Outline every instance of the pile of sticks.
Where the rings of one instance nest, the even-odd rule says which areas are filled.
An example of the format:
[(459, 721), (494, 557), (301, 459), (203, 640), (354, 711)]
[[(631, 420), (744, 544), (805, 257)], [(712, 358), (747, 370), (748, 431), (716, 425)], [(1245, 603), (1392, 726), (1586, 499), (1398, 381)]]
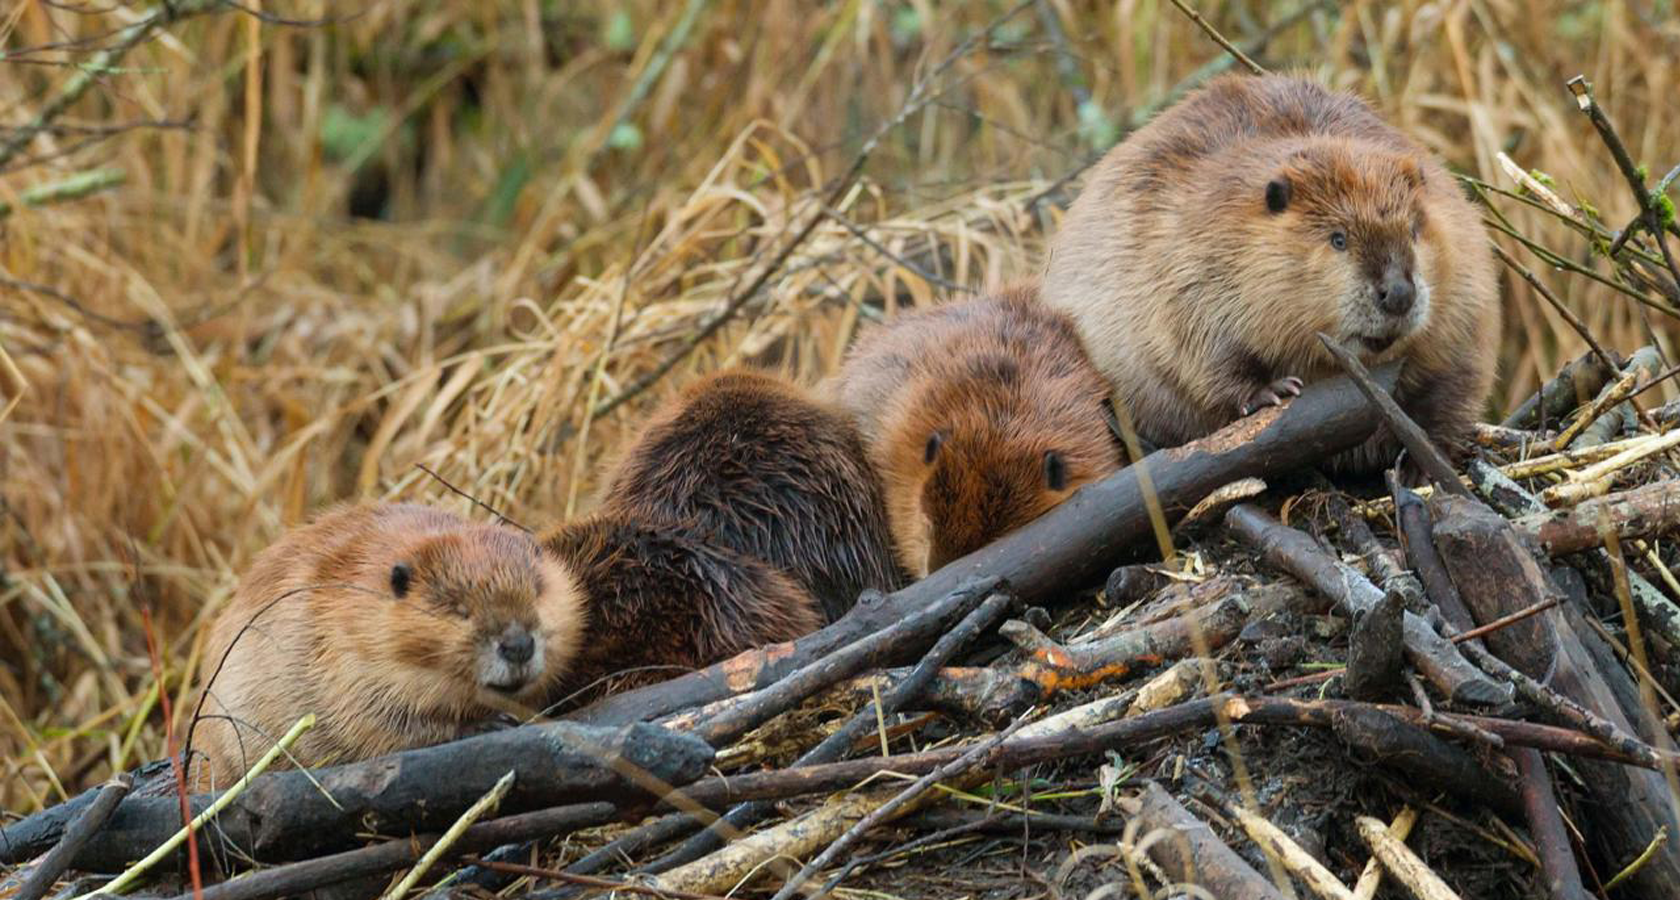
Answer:
[[(1679, 759), (1655, 706), (1650, 649), (1680, 650), (1677, 586), (1652, 540), (1680, 523), (1680, 479), (1666, 477), (1680, 429), (1573, 447), (1545, 428), (1551, 385), (1518, 417), (1477, 437), (1516, 461), (1501, 464), (1485, 451), (1460, 474), (1391, 403), (1392, 368), (1369, 374), (1347, 357), (1348, 376), (1316, 384), (1285, 408), (1263, 411), (1192, 445), (1159, 452), (1093, 486), (1020, 531), (891, 595), (867, 595), (839, 622), (790, 644), (763, 648), (670, 681), (606, 698), (568, 717), (331, 769), (261, 775), (226, 797), (195, 796), (188, 805), (203, 876), (255, 870), (202, 888), (205, 900), (265, 900), (327, 887), (373, 896), (401, 870), (403, 892), (423, 881), (497, 887), (516, 877), (554, 884), (549, 897), (608, 887), (675, 897), (714, 896), (750, 882), (780, 898), (831, 891), (872, 859), (855, 851), (874, 831), (907, 817), (939, 827), (914, 843), (995, 827), (1068, 828), (1113, 836), (1134, 880), (1198, 884), (1219, 896), (1282, 897), (1298, 883), (1321, 897), (1370, 897), (1380, 877), (1398, 878), (1416, 897), (1457, 896), (1403, 840), (1418, 813), (1401, 810), (1392, 823), (1355, 817), (1372, 860), (1353, 888), (1270, 819), (1248, 790), (1178, 799), (1167, 785), (1129, 775), (1103, 786), (1104, 814), (1092, 817), (1027, 812), (943, 820), (930, 811), (944, 798), (1004, 772), (1217, 731), (1240, 762), (1239, 732), (1250, 727), (1319, 729), (1423, 791), (1440, 791), (1523, 828), (1549, 896), (1589, 898), (1579, 859), (1599, 892), (1616, 873), (1642, 896), (1680, 896), (1680, 851), (1660, 836), (1680, 833), (1667, 781)], [(18, 866), (19, 898), (37, 900), (68, 872), (118, 874), (149, 855), (150, 875), (186, 869), (185, 852), (154, 853), (184, 822), (167, 767), (152, 766), (3, 829), (0, 862)], [(1414, 492), (1391, 476), (1388, 494), (1360, 501), (1316, 490), (1336, 547), (1280, 520), (1253, 480), (1276, 479), (1362, 441), (1381, 423), (1400, 436), (1433, 485)], [(1271, 617), (1317, 613), (1328, 607), (1351, 624), (1343, 667), (1240, 692), (1220, 683), (1213, 660), (1246, 629)], [(1116, 561), (1197, 531), (1225, 538), (1226, 562), (1187, 577), (1186, 557), (1110, 571)], [(1107, 603), (1124, 609), (1082, 634), (1057, 640), (1041, 607), (1063, 605), (1108, 575)], [(788, 753), (762, 740), (810, 700), (856, 707), (838, 727)], [(890, 743), (934, 726), (967, 730), (947, 747), (890, 753)], [(1561, 375), (1581, 397), (1621, 388), (1623, 369)], [(1576, 771), (1572, 820), (1561, 809), (1547, 753)], [(1590, 583), (1624, 615), (1626, 652), (1600, 622)], [(555, 854), (556, 839), (591, 829), (593, 852)], [(959, 665), (962, 655), (1007, 646), (989, 665)], [(1579, 417), (1609, 415), (1614, 405), (1587, 401)]]

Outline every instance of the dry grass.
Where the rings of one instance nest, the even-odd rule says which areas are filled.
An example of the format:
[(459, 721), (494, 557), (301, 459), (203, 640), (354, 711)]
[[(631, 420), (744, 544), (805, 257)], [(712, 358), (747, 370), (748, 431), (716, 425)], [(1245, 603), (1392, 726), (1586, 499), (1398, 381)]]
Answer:
[[(859, 317), (1031, 271), (1055, 204), (1034, 202), (1115, 133), (1222, 54), (1166, 2), (1031, 4), (943, 72), (935, 66), (1006, 4), (735, 2), (426, 3), (388, 0), (326, 27), (286, 27), (226, 9), (178, 23), (134, 50), (46, 133), (0, 171), (0, 278), (0, 411), (16, 401), (1, 427), (0, 808), (26, 812), (162, 750), (164, 737), (138, 609), (152, 604), (164, 642), (167, 691), (184, 700), (197, 666), (200, 628), (254, 553), (317, 506), (347, 497), (404, 496), (465, 505), (414, 467), (419, 462), (521, 521), (538, 524), (587, 505), (593, 473), (643, 409), (695, 372), (750, 359), (808, 378), (829, 368)], [(1637, 208), (1563, 81), (1585, 72), (1636, 158), (1660, 174), (1679, 145), (1680, 25), (1647, 21), (1644, 3), (1472, 2), (1325, 5), (1253, 54), (1268, 67), (1305, 66), (1340, 86), (1358, 88), (1462, 170), (1509, 188), (1496, 153), (1552, 175), (1564, 197), (1586, 199), (1617, 227)], [(587, 414), (666, 361), (784, 248), (864, 143), (925, 77), (933, 100), (888, 132), (838, 206), (864, 234), (823, 219), (728, 326), (700, 343), (651, 389), (593, 422)], [(1508, 278), (1502, 409), (1584, 345), (1528, 285)], [(1548, 269), (1514, 240), (1501, 240), (1611, 346), (1625, 351), (1675, 332), (1667, 321), (1590, 277)], [(102, 36), (139, 18), (144, 7), (21, 3), (0, 11), (0, 49)], [(88, 53), (75, 47), (0, 62), (0, 123), (27, 123)], [(1496, 199), (1516, 229), (1599, 274), (1615, 277), (1576, 231), (1534, 206)], [(1240, 43), (1286, 15), (1266, 4), (1205, 4), (1204, 14)], [(31, 208), (25, 190), (104, 167), (121, 170), (123, 184)], [(279, 3), (279, 16), (321, 16), (329, 3)], [(160, 122), (92, 141), (86, 128)], [(351, 218), (351, 209), (383, 208), (383, 219)]]

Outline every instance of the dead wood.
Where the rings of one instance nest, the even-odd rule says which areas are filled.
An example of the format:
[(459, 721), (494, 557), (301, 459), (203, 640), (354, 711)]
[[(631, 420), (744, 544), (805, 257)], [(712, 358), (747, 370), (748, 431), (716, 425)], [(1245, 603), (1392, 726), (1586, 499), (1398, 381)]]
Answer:
[[(984, 667), (955, 667), (942, 669), (917, 701), (914, 708), (936, 711), (968, 721), (980, 721), (994, 727), (1059, 694), (1133, 676), (1139, 671), (1196, 653), (1195, 637), (1199, 630), (1206, 651), (1218, 650), (1234, 639), (1247, 624), (1283, 610), (1312, 611), (1320, 603), (1295, 586), (1283, 583), (1244, 586), (1189, 612), (1095, 640), (1063, 645), (1022, 621), (1007, 622), (999, 631), (1019, 648), (1025, 658)], [(851, 689), (861, 695), (895, 686), (907, 675), (906, 669), (890, 669), (853, 682)]]
[(1403, 684), (1404, 647), (1403, 630), (1404, 603), (1399, 592), (1389, 589), (1379, 602), (1369, 608), (1354, 620), (1350, 633), (1345, 682), (1348, 695), (1355, 699), (1370, 700), (1393, 696)]
[[(1412, 707), (1222, 694), (1091, 727), (1078, 727), (1007, 739), (992, 750), (988, 763), (1003, 768), (1015, 768), (1122, 748), (1134, 751), (1141, 743), (1216, 725), (1216, 705), (1236, 724), (1332, 728), (1352, 710), (1375, 709), (1414, 725), (1422, 722), (1421, 713)], [(884, 771), (921, 776), (961, 757), (970, 747), (953, 748), (703, 779), (683, 789), (684, 802), (714, 807), (734, 802), (775, 799), (847, 790)], [(277, 866), (205, 890), (205, 900), (262, 900), (330, 883), (390, 871), (412, 863), (435, 838), (423, 836), (380, 844), (320, 859)], [(451, 855), (557, 834), (642, 814), (601, 802), (565, 806), (508, 816), (471, 826), (451, 850)], [(1631, 765), (1649, 764), (1645, 755), (1632, 756), (1580, 732), (1540, 724), (1492, 718), (1455, 716), (1501, 737), (1506, 743)]]
[[(1595, 634), (1579, 626), (1578, 611), (1567, 604), (1487, 637), (1490, 650), (1514, 667), (1523, 697), (1607, 742), (1640, 752), (1652, 745), (1666, 757), (1674, 748), (1666, 733), (1637, 727), (1644, 719), (1632, 679)], [(1461, 594), (1469, 600), (1477, 619), (1487, 620), (1550, 598), (1557, 592), (1508, 521), (1478, 501), (1442, 497), (1433, 502), (1435, 542)], [(1659, 774), (1582, 760), (1583, 790), (1590, 799), (1580, 810), (1590, 827), (1581, 828), (1608, 868), (1616, 868), (1644, 850), (1659, 827), (1678, 832), (1665, 779)], [(1635, 876), (1643, 896), (1680, 896), (1680, 850), (1666, 843)], [(1483, 650), (1484, 666), (1499, 663)], [(1549, 869), (1549, 881), (1567, 874)]]
[(14, 895), (15, 900), (40, 900), (52, 887), (83, 848), (99, 833), (133, 785), (133, 776), (128, 773), (120, 773), (98, 788), (93, 800), (64, 831), (62, 839), (43, 857), (36, 863)]
[(1149, 781), (1136, 802), (1134, 816), (1141, 826), (1137, 844), (1178, 882), (1193, 884), (1206, 888), (1216, 897), (1239, 897), (1257, 900), (1282, 900), (1282, 895), (1275, 886), (1246, 863), (1205, 824), (1191, 814), (1157, 783)]
[[(1027, 722), (1020, 718), (1009, 728), (991, 736), (970, 747), (965, 747), (962, 755), (930, 772), (897, 793), (884, 803), (871, 810), (786, 881), (771, 900), (791, 900), (792, 895), (814, 874), (833, 862), (874, 827), (898, 817), (912, 804), (917, 804), (925, 794), (941, 781), (965, 776), (986, 764), (999, 745)], [(851, 872), (853, 867), (848, 865), (811, 896), (811, 900), (817, 900), (826, 895)]]
[(1447, 622), (1459, 631), (1465, 631), (1475, 626), (1475, 622), (1447, 572), (1433, 543), (1431, 517), (1421, 497), (1391, 477), (1390, 482), (1402, 544), (1415, 574), (1429, 599)]
[[(503, 811), (514, 812), (596, 799), (625, 800), (643, 795), (636, 779), (627, 773), (646, 773), (662, 784), (683, 785), (705, 774), (713, 759), (711, 748), (699, 740), (644, 723), (614, 730), (570, 723), (545, 723), (519, 727), (367, 761), (305, 772), (294, 770), (261, 775), (201, 833), (202, 850), (233, 848), (253, 860), (268, 862), (299, 859), (355, 845), (366, 832), (405, 834), (442, 829), (487, 792), (509, 769), (516, 773), (516, 785), (500, 805)], [(76, 855), (72, 866), (84, 872), (114, 872), (143, 856), (181, 825), (179, 801), (173, 797), (131, 796), (121, 801), (99, 838)], [(0, 837), (0, 857), (15, 863), (48, 849), (37, 828), (31, 842), (10, 839), (14, 828), (22, 833), (25, 819)], [(208, 805), (213, 795), (197, 795), (191, 800), (195, 815)]]
[[(695, 735), (718, 749), (729, 745), (748, 732), (817, 693), (880, 664), (881, 660), (922, 644), (930, 644), (958, 620), (969, 615), (986, 598), (993, 585), (981, 584), (958, 590), (897, 623), (864, 637), (792, 672), (764, 688), (664, 720), (661, 724), (670, 729)], [(993, 603), (999, 614), (1008, 603), (1007, 597)]]
[[(1228, 512), (1226, 522), (1240, 538), (1259, 549), (1268, 562), (1287, 571), (1332, 599), (1351, 617), (1359, 616), (1382, 600), (1383, 592), (1360, 573), (1323, 550), (1309, 535), (1284, 525), (1269, 514), (1251, 504), (1242, 504)], [(1419, 671), (1446, 696), (1458, 702), (1486, 705), (1508, 702), (1512, 696), (1509, 686), (1496, 683), (1465, 660), (1456, 647), (1440, 635), (1421, 617), (1408, 611), (1403, 614), (1403, 631), (1408, 658)]]
[[(1477, 490), (1492, 507), (1505, 516), (1520, 519), (1551, 516), (1551, 510), (1535, 496), (1494, 467), (1479, 460), (1472, 460), (1468, 467), (1470, 477)], [(1680, 646), (1680, 606), (1639, 573), (1629, 568), (1625, 570), (1632, 601), (1639, 611), (1642, 623), (1674, 646)], [(1607, 581), (1611, 580), (1609, 555), (1602, 547), (1586, 551), (1588, 564)]]
[(1067, 645), (1058, 644), (1024, 621), (1009, 621), (999, 631), (1027, 656), (1010, 674), (1030, 688), (1031, 702), (1041, 702), (1058, 693), (1088, 688), (1106, 681), (1130, 677), (1140, 669), (1158, 666), (1197, 651), (1195, 640), (1199, 634), (1207, 650), (1218, 649), (1233, 640), (1250, 621), (1290, 607), (1308, 605), (1307, 598), (1298, 591), (1284, 586), (1263, 586), (1230, 594), (1202, 608), (1191, 610), (1179, 616), (1094, 641)]
[[(940, 638), (903, 681), (882, 694), (879, 703), (870, 702), (843, 726), (800, 756), (793, 766), (806, 766), (838, 760), (849, 752), (858, 739), (876, 728), (878, 722), (912, 703), (936, 677), (942, 666), (997, 621), (1011, 605), (1011, 598), (1003, 594), (993, 594), (977, 607), (967, 613), (961, 622)], [(772, 810), (769, 803), (750, 802), (733, 808), (723, 817), (670, 853), (642, 868), (642, 872), (662, 872), (697, 859), (720, 846), (728, 829), (745, 830), (765, 818)]]
[(1590, 896), (1583, 885), (1570, 840), (1558, 806), (1550, 774), (1547, 770), (1541, 753), (1531, 748), (1511, 748), (1509, 755), (1519, 768), (1522, 802), (1546, 884), (1547, 894), (1553, 900), (1589, 900)]
[(1659, 536), (1680, 526), (1680, 481), (1667, 480), (1585, 501), (1571, 508), (1533, 514), (1513, 522), (1519, 531), (1534, 536), (1543, 550), (1551, 555), (1563, 555), (1603, 546), (1601, 525), (1609, 525), (1622, 539)]
[[(253, 871), (242, 876), (205, 887), (199, 898), (189, 891), (171, 900), (273, 900), (280, 897), (300, 896), (316, 889), (388, 873), (414, 864), (441, 839), (439, 834), (423, 834), (408, 838), (388, 841), (353, 850)], [(482, 822), (469, 827), (446, 849), (445, 858), (529, 839), (563, 833), (612, 821), (618, 814), (612, 803), (596, 802), (535, 811)]]
[(1506, 427), (1527, 429), (1547, 427), (1558, 422), (1571, 411), (1592, 399), (1617, 372), (1596, 353), (1590, 350), (1565, 366), (1560, 373), (1511, 412), (1502, 423)]
[(1382, 764), (1406, 775), (1408, 784), (1438, 788), (1451, 796), (1473, 800), (1505, 815), (1518, 815), (1523, 808), (1519, 792), (1507, 776), (1491, 772), (1470, 753), (1380, 708), (1372, 706), (1347, 706), (1331, 711), (1332, 729), (1339, 739), (1365, 759)]
[(1410, 894), (1418, 900), (1460, 900), (1460, 895), (1450, 889), (1448, 885), (1401, 841), (1391, 836), (1384, 822), (1367, 816), (1361, 816), (1356, 819), (1356, 825), (1362, 837), (1371, 848), (1373, 854), (1394, 877), (1405, 886)]
[[(1285, 407), (1262, 410), (1189, 445), (1155, 452), (1138, 463), (1084, 488), (1030, 524), (888, 596), (868, 595), (838, 621), (793, 643), (757, 649), (677, 679), (608, 697), (568, 717), (605, 726), (653, 719), (768, 685), (801, 666), (902, 619), (979, 578), (1002, 580), (1027, 604), (1039, 604), (1095, 584), (1109, 572), (1117, 556), (1151, 535), (1150, 505), (1157, 504), (1169, 521), (1179, 518), (1214, 489), (1244, 477), (1263, 477), (1308, 465), (1360, 443), (1374, 430), (1377, 419), (1360, 392), (1344, 377), (1315, 382)], [(1391, 364), (1374, 373), (1380, 384), (1392, 385), (1398, 367)], [(1153, 495), (1146, 496), (1139, 475), (1147, 473)]]
[(1387, 390), (1374, 382), (1357, 356), (1326, 334), (1319, 333), (1319, 339), (1372, 404), (1376, 407), (1389, 430), (1404, 447), (1416, 465), (1443, 491), (1465, 495), (1469, 493), (1448, 461), (1425, 432), (1404, 412)]

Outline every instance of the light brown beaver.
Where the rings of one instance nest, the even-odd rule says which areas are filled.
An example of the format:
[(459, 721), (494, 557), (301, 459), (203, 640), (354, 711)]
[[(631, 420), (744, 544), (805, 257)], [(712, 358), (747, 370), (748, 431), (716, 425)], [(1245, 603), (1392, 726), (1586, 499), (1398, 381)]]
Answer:
[[(1052, 242), (1044, 276), (1045, 300), (1075, 318), (1092, 357), (1148, 442), (1169, 446), (1199, 437), (1254, 409), (1299, 392), (1302, 383), (1340, 372), (1315, 335), (1322, 330), (1359, 353), (1368, 364), (1405, 359), (1397, 396), (1402, 406), (1439, 442), (1449, 446), (1468, 430), (1492, 386), (1501, 318), (1495, 268), (1478, 215), (1442, 164), (1358, 99), (1298, 76), (1220, 77), (1157, 117), (1101, 159)], [(1369, 469), (1391, 463), (1398, 445), (1385, 431), (1334, 461), (1334, 469)]]
[(902, 564), (918, 576), (930, 572), (1041, 515), (1081, 485), (1119, 468), (1123, 462), (1105, 417), (1106, 382), (1086, 354), (1071, 318), (1039, 302), (1035, 283), (1011, 286), (988, 296), (905, 314), (859, 337), (840, 370), (824, 387), (857, 421), (885, 483), (889, 518)]
[(223, 787), (239, 776), (305, 713), (315, 712), (318, 723), (293, 746), (290, 758), (305, 767), (354, 760), (452, 739), (495, 717), (507, 700), (536, 703), (577, 654), (585, 625), (584, 596), (571, 572), (541, 552), (534, 538), (509, 527), (474, 523), (438, 509), (407, 503), (354, 506), (334, 509), (290, 532), (258, 556), (212, 627), (206, 662), (213, 679), (192, 741), (209, 756), (198, 783)]

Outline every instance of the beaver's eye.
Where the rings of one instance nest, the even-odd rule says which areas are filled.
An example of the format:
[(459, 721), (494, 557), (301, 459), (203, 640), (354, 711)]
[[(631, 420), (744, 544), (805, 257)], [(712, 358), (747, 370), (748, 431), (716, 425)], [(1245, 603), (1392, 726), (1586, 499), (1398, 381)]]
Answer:
[(1345, 233), (1341, 231), (1336, 231), (1331, 233), (1330, 238), (1330, 242), (1333, 248), (1339, 251), (1345, 251), (1347, 246), (1347, 239)]
[(1066, 464), (1059, 452), (1052, 450), (1045, 453), (1043, 460), (1046, 483), (1051, 490), (1060, 491), (1067, 488), (1067, 477)]
[(944, 436), (940, 432), (936, 432), (929, 436), (924, 449), (924, 462), (930, 464), (934, 461), (944, 440)]
[(398, 599), (404, 598), (408, 593), (412, 577), (412, 571), (407, 564), (401, 563), (394, 565), (390, 573), (390, 583), (393, 592)]

